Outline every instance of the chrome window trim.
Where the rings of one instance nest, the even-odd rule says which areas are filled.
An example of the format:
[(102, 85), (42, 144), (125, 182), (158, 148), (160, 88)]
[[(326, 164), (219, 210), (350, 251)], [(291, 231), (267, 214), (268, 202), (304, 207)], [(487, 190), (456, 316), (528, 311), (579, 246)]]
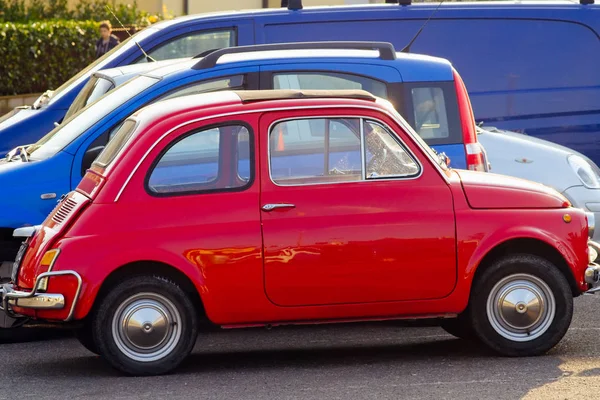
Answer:
[[(269, 126), (268, 130), (267, 145), (268, 168), (270, 181), (277, 187), (295, 187), (334, 184), (355, 184), (360, 182), (411, 180), (419, 179), (423, 173), (423, 167), (418, 158), (413, 155), (404, 144), (395, 134), (391, 134), (393, 131), (387, 125), (377, 118), (368, 117), (357, 115), (338, 115), (334, 116), (326, 115), (321, 116), (295, 117), (285, 118), (273, 121)], [(327, 119), (331, 120), (342, 119), (357, 119), (359, 122), (361, 162), (362, 164), (361, 178), (353, 181), (327, 182), (322, 182), (299, 184), (281, 184), (274, 181), (271, 171), (271, 156), (270, 135), (275, 125), (281, 123), (288, 121), (308, 120), (310, 119)], [(366, 178), (366, 166), (365, 143), (363, 123), (368, 120), (374, 121), (382, 127), (407, 153), (415, 162), (419, 169), (418, 174), (408, 176), (402, 175), (388, 175), (382, 178)]]
[[(127, 186), (141, 165), (158, 144), (166, 137), (173, 132), (188, 125), (195, 124), (202, 121), (236, 115), (235, 116), (278, 111), (298, 111), (297, 107), (291, 106), (283, 107), (263, 108), (256, 110), (238, 111), (211, 115), (198, 118), (184, 122), (172, 128), (159, 137), (145, 153), (140, 159), (123, 184), (121, 188), (115, 197), (114, 202), (117, 202)], [(396, 123), (410, 136), (416, 135), (412, 127), (402, 119), (398, 118), (388, 109), (389, 105), (382, 103), (378, 100), (380, 106), (376, 107), (365, 105), (355, 105), (333, 104), (317, 106), (312, 106), (302, 107), (306, 110), (329, 109), (340, 108), (369, 110), (383, 113)], [(423, 151), (424, 156), (430, 160), (433, 166), (445, 182), (450, 183), (449, 179), (446, 175), (444, 170), (439, 166), (438, 161), (433, 158), (425, 148), (415, 139), (414, 144)], [(113, 160), (112, 166), (117, 163), (124, 152), (122, 150)], [(129, 143), (121, 149), (124, 150), (128, 147)], [(136, 136), (135, 131), (131, 138)]]

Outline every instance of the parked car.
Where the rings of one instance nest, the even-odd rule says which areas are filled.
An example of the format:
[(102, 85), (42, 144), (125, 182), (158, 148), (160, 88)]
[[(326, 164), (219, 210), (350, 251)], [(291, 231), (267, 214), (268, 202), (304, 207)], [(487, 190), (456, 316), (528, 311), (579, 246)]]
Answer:
[(152, 25), (88, 67), (31, 109), (13, 111), (14, 115), (0, 123), (0, 154), (4, 154), (15, 146), (34, 142), (52, 129), (54, 122), (60, 122), (72, 101), (94, 71), (148, 61), (135, 42), (139, 44), (155, 60), (195, 56), (212, 49), (230, 46), (303, 41), (366, 40), (391, 42), (399, 49), (404, 48), (429, 18), (424, 30), (409, 48), (412, 52), (436, 56), (450, 60), (464, 77), (477, 119), (504, 129), (517, 130), (567, 146), (586, 155), (596, 163), (600, 163), (600, 75), (592, 72), (600, 69), (600, 4), (583, 5), (568, 1), (538, 2), (516, 1), (460, 3), (452, 2), (443, 4), (421, 3), (404, 6), (395, 4), (336, 7), (308, 7), (298, 11), (288, 8), (192, 15)]
[(202, 319), (225, 328), (304, 323), (412, 318), (442, 318), (444, 328), (459, 335), (469, 332), (500, 354), (512, 356), (541, 355), (559, 342), (570, 326), (574, 297), (598, 285), (599, 268), (587, 243), (595, 221), (552, 188), (515, 178), (473, 171), (449, 169), (389, 103), (363, 91), (228, 91), (172, 99), (148, 106), (126, 120), (76, 189), (63, 199), (39, 228), (20, 228), (18, 234), (28, 236), (12, 271), (12, 284), (3, 285), (1, 293), (5, 312), (43, 320), (81, 322), (80, 343), (125, 373), (139, 375), (161, 374), (173, 369), (192, 351)]
[(392, 101), (430, 145), (449, 156), (453, 167), (484, 170), (483, 154), (476, 140), (475, 125), (467, 94), (459, 75), (446, 60), (416, 55), (396, 54), (392, 46), (385, 43), (328, 42), (315, 44), (301, 43), (230, 48), (216, 51), (204, 58), (173, 64), (137, 77), (118, 87), (66, 121), (35, 144), (21, 149), (12, 157), (0, 162), (0, 185), (19, 191), (19, 196), (4, 196), (0, 202), (0, 232), (4, 233), (0, 247), (3, 251), (2, 260), (13, 260), (20, 243), (11, 236), (14, 228), (41, 223), (53, 207), (58, 198), (76, 187), (87, 169), (126, 118), (144, 105), (171, 97), (203, 92), (235, 88), (254, 89), (363, 89)]
[[(600, 168), (584, 155), (573, 150), (541, 139), (492, 127), (478, 128), (478, 139), (488, 151), (490, 162), (493, 166), (492, 171), (496, 173), (513, 176), (538, 182), (552, 187), (563, 194), (574, 206), (595, 214), (595, 219), (600, 221)], [(594, 241), (600, 241), (600, 231), (595, 232)]]

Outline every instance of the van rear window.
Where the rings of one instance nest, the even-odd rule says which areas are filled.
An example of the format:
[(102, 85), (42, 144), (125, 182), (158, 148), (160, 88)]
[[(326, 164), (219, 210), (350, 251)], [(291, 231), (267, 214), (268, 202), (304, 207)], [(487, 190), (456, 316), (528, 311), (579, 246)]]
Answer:
[(415, 129), (420, 136), (425, 140), (437, 138), (448, 138), (450, 135), (446, 107), (443, 90), (439, 87), (420, 87), (411, 89), (411, 95), (413, 104), (415, 124)]

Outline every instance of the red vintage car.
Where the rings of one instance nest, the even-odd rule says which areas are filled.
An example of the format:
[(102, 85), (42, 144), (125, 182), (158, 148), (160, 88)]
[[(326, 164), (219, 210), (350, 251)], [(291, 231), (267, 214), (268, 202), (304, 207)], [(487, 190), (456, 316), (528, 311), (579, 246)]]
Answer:
[(419, 138), (389, 103), (364, 92), (231, 91), (172, 99), (146, 107), (126, 120), (76, 190), (67, 196), (23, 244), (14, 268), (12, 282), (2, 287), (3, 309), (11, 315), (50, 321), (78, 322), (80, 343), (128, 374), (160, 374), (175, 368), (191, 351), (203, 320), (224, 328), (370, 320), (434, 318), (453, 335), (478, 339), (502, 355), (541, 355), (559, 342), (570, 325), (574, 297), (598, 285), (600, 267), (593, 263), (597, 253), (588, 241), (594, 222), (554, 190), (535, 183), (487, 173), (452, 170)]

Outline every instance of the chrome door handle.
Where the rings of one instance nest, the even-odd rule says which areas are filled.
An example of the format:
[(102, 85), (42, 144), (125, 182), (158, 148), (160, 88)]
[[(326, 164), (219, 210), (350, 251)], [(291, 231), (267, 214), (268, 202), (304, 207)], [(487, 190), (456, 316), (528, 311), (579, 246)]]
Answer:
[(289, 208), (295, 208), (295, 204), (283, 203), (278, 203), (276, 204), (266, 204), (261, 207), (262, 210), (268, 212), (272, 211), (276, 209)]

